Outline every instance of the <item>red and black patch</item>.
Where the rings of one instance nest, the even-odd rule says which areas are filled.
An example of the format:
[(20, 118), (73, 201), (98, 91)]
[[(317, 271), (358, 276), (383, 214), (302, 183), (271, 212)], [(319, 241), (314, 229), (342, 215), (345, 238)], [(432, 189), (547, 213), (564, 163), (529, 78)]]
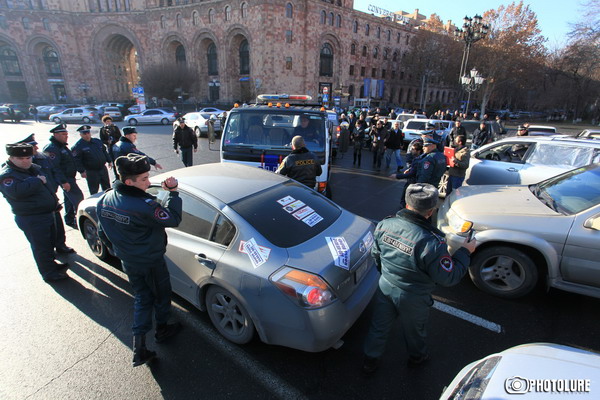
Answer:
[(15, 181), (11, 178), (7, 178), (2, 181), (2, 184), (7, 187), (12, 186), (12, 185), (14, 182)]
[(453, 262), (451, 258), (447, 256), (443, 256), (440, 261), (440, 265), (445, 271), (450, 272), (453, 270)]
[(426, 169), (428, 169), (431, 164), (429, 161), (425, 161), (427, 162), (424, 162), (423, 168)]
[(168, 212), (161, 208), (157, 208), (155, 211), (154, 215), (156, 219), (162, 220), (166, 220), (170, 218), (170, 216)]

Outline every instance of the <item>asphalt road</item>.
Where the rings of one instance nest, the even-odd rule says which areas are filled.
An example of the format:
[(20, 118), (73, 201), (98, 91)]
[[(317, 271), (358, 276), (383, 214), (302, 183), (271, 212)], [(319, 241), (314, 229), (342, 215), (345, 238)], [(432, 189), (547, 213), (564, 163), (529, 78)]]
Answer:
[[(184, 331), (170, 343), (158, 346), (150, 339), (150, 347), (156, 349), (161, 359), (151, 367), (131, 368), (131, 344), (132, 296), (127, 279), (115, 263), (109, 265), (95, 258), (78, 232), (67, 227), (67, 241), (78, 253), (63, 258), (71, 264), (70, 281), (49, 285), (40, 279), (27, 242), (15, 224), (7, 202), (0, 199), (0, 253), (2, 257), (0, 272), (0, 346), (3, 350), (0, 366), (0, 399), (198, 399), (252, 398), (361, 399), (435, 399), (463, 366), (486, 355), (520, 344), (534, 342), (554, 342), (600, 351), (598, 315), (600, 300), (553, 290), (547, 293), (542, 286), (524, 300), (508, 301), (491, 297), (477, 290), (467, 277), (454, 288), (440, 288), (434, 292), (437, 307), (430, 312), (429, 339), (432, 361), (418, 370), (405, 367), (406, 353), (395, 326), (380, 371), (368, 379), (361, 376), (362, 348), (371, 314), (370, 307), (344, 337), (344, 347), (319, 353), (308, 353), (264, 344), (256, 340), (245, 346), (234, 345), (222, 339), (213, 328), (207, 315), (175, 295), (174, 317), (184, 323)], [(370, 169), (371, 154), (365, 151), (361, 169), (353, 168), (351, 153), (337, 160), (332, 170), (333, 199), (346, 209), (376, 221), (395, 213), (403, 183), (386, 177), (390, 172)], [(169, 126), (139, 126), (138, 148), (157, 159), (167, 171), (183, 166), (172, 150)], [(26, 122), (19, 124), (0, 124), (0, 145), (14, 142), (34, 132), (42, 147), (47, 142), (50, 123), (35, 124)], [(195, 163), (218, 162), (218, 152), (209, 150), (206, 139), (201, 139), (200, 151), (195, 154)], [(72, 133), (69, 141), (73, 145), (79, 136)], [(469, 314), (458, 318), (457, 309)], [(77, 125), (69, 125), (74, 133)]]

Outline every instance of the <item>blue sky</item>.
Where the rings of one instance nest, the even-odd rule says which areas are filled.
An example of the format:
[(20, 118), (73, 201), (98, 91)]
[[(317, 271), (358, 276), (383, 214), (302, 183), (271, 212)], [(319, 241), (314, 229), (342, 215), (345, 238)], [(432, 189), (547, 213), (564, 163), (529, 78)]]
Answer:
[[(354, 8), (367, 13), (369, 4), (391, 11), (403, 11), (411, 13), (417, 8), (421, 14), (428, 16), (434, 13), (438, 14), (443, 22), (449, 19), (455, 24), (461, 24), (465, 15), (472, 17), (476, 14), (481, 14), (490, 9), (496, 9), (501, 5), (508, 5), (513, 1), (489, 0), (459, 0), (451, 2), (444, 0), (421, 0), (415, 2), (392, 0), (354, 0)], [(525, 0), (523, 4), (529, 4), (530, 8), (537, 14), (539, 25), (543, 35), (548, 39), (546, 45), (550, 48), (566, 44), (566, 33), (571, 30), (569, 23), (575, 23), (583, 18), (582, 0), (568, 0), (564, 1), (550, 0)]]

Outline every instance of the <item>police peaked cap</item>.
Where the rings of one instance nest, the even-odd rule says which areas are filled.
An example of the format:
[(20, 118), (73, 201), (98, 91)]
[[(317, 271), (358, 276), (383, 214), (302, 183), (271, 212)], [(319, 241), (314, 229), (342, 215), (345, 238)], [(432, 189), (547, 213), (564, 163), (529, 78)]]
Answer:
[(91, 126), (87, 125), (82, 125), (76, 130), (82, 133), (85, 132), (90, 132), (91, 130)]
[(438, 141), (434, 138), (431, 136), (424, 136), (423, 140), (423, 144), (426, 145), (432, 144), (436, 145), (439, 144), (439, 141)]
[(418, 211), (426, 211), (436, 207), (439, 195), (437, 188), (430, 184), (416, 183), (408, 186), (406, 190), (406, 203)]
[(39, 142), (35, 141), (35, 134), (33, 133), (24, 139), (16, 143), (23, 143), (33, 145), (31, 146), (39, 144), (37, 143)]
[(20, 157), (29, 157), (33, 156), (34, 150), (32, 144), (22, 143), (17, 143), (13, 144), (6, 144), (6, 151), (9, 156)]
[(137, 131), (135, 127), (127, 126), (128, 127), (123, 127), (122, 131), (123, 135), (129, 135), (127, 134), (137, 133)]
[(139, 175), (149, 171), (151, 167), (147, 156), (131, 153), (129, 155), (123, 156), (118, 157), (115, 161), (117, 172), (119, 176), (123, 179), (123, 177)]
[(54, 134), (55, 133), (67, 132), (67, 125), (63, 123), (56, 125), (54, 128), (50, 129), (50, 131), (49, 132)]
[(176, 120), (180, 123), (183, 123), (181, 122), (185, 123), (185, 118), (181, 117), (180, 117)]

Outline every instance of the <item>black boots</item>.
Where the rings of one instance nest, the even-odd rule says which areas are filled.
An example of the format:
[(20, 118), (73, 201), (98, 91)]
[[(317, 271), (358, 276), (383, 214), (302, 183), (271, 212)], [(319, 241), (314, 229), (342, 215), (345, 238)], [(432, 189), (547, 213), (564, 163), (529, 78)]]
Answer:
[(133, 367), (136, 367), (145, 364), (149, 362), (156, 357), (156, 352), (151, 351), (146, 348), (145, 335), (134, 335), (133, 352)]
[(161, 343), (165, 341), (178, 333), (181, 328), (181, 324), (177, 322), (173, 324), (161, 324), (157, 325), (155, 335), (155, 339), (157, 343)]

